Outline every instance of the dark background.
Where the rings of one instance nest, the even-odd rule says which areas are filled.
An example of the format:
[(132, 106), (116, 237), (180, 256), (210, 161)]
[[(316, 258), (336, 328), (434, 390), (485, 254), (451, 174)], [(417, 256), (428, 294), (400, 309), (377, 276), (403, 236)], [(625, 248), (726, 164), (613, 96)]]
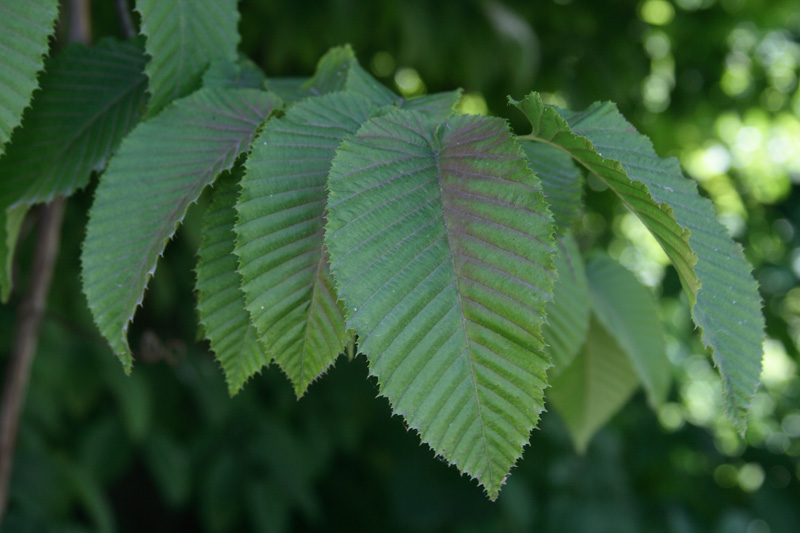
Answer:
[[(722, 414), (719, 379), (691, 326), (676, 275), (640, 236), (640, 229), (600, 186), (590, 181), (584, 219), (584, 247), (602, 246), (654, 288), (661, 301), (675, 383), (668, 404), (654, 414), (640, 393), (593, 439), (585, 456), (577, 456), (557, 412), (546, 413), (496, 503), (489, 502), (477, 485), (440, 460), (390, 411), (360, 357), (349, 363), (344, 357), (298, 401), (278, 368), (268, 367), (231, 400), (206, 342), (198, 340), (193, 271), (204, 202), (193, 208), (161, 263), (129, 335), (138, 359), (132, 377), (127, 377), (92, 323), (80, 286), (78, 258), (93, 187), (70, 198), (60, 254), (21, 426), (5, 531), (370, 531), (725, 532), (760, 533), (797, 531), (800, 523), (800, 380), (797, 369), (800, 328), (800, 186), (800, 4), (795, 0), (619, 0), (465, 1), (245, 0), (240, 3), (242, 50), (271, 76), (309, 76), (320, 56), (331, 46), (351, 42), (362, 64), (389, 86), (413, 94), (464, 87), (474, 112), (483, 106), (524, 132), (524, 124), (505, 103), (507, 94), (519, 99), (531, 90), (541, 91), (549, 102), (579, 110), (596, 100), (614, 100), (637, 128), (651, 137), (659, 154), (677, 156), (745, 248), (764, 294), (767, 331), (764, 384), (756, 397), (746, 438), (740, 440)], [(20, 245), (18, 287), (9, 305), (0, 307), (0, 369), (4, 369), (20, 293), (27, 285), (34, 225), (32, 219)], [(93, 38), (120, 34), (111, 2), (94, 1)]]

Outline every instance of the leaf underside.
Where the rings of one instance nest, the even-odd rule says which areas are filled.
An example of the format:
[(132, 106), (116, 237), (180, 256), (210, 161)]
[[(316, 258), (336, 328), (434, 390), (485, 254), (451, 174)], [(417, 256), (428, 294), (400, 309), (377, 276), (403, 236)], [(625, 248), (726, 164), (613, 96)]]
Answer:
[(259, 125), (282, 102), (275, 96), (266, 92), (249, 89), (202, 89), (168, 107), (162, 114), (139, 125), (127, 136), (98, 186), (89, 219), (82, 257), (84, 290), (96, 322), (127, 371), (132, 367), (132, 359), (126, 336), (127, 329), (136, 308), (141, 304), (147, 282), (155, 270), (157, 259), (176, 230), (190, 204), (196, 201), (202, 191), (220, 172), (230, 169), (238, 155), (247, 149)]
[(721, 374), (727, 415), (741, 432), (746, 426), (746, 416), (760, 376), (764, 322), (757, 286), (739, 245), (734, 242), (716, 218), (712, 203), (698, 194), (695, 183), (684, 177), (676, 160), (659, 158), (648, 139), (635, 130), (611, 103), (599, 103), (580, 113), (572, 113), (544, 105), (534, 92), (521, 102), (513, 102), (533, 124), (533, 134), (524, 137), (559, 147), (605, 182), (646, 225), (657, 239), (675, 266), (691, 304), (694, 322), (702, 329), (702, 341), (710, 349)]
[(546, 323), (542, 329), (543, 337), (548, 346), (548, 350), (553, 366), (547, 373), (551, 379), (561, 373), (573, 360), (584, 344), (589, 325), (590, 304), (588, 283), (582, 257), (574, 238), (569, 233), (558, 238), (558, 251), (555, 257), (555, 266), (558, 276), (553, 288), (553, 300), (548, 303), (546, 309)]
[(241, 290), (241, 277), (237, 270), (237, 261), (234, 253), (235, 235), (233, 230), (236, 219), (235, 203), (238, 195), (238, 183), (241, 177), (241, 168), (237, 167), (232, 173), (224, 173), (215, 183), (212, 201), (203, 219), (201, 244), (198, 250), (197, 279), (197, 305), (200, 322), (213, 351), (224, 372), (230, 395), (237, 393), (248, 379), (270, 362), (270, 358), (259, 342), (257, 333), (250, 320), (250, 316), (245, 308), (244, 295)]
[(43, 59), (49, 48), (49, 37), (53, 34), (58, 16), (59, 0), (4, 0), (0, 7), (0, 85), (3, 89), (0, 93), (0, 157), (4, 152), (4, 148), (11, 136), (12, 131), (20, 124), (24, 110), (30, 102), (33, 92), (37, 87), (37, 74), (43, 67)]
[(199, 87), (202, 73), (213, 59), (220, 59), (235, 62), (237, 58), (236, 52), (239, 42), (237, 0), (137, 0), (136, 9), (141, 16), (141, 33), (147, 37), (145, 48), (151, 58), (145, 70), (150, 81), (148, 91), (151, 95), (149, 103), (148, 116), (153, 116), (173, 100), (187, 95)]
[(529, 170), (525, 158), (502, 119), (461, 115), (441, 123), (420, 113), (400, 110), (368, 122), (339, 148), (329, 178), (329, 219), (325, 240), (331, 254), (332, 270), (348, 313), (348, 324), (359, 336), (359, 348), (370, 360), (370, 372), (378, 378), (381, 393), (436, 452), (484, 485), (491, 499), (496, 498), (506, 475), (519, 457), (541, 412), (548, 362), (539, 328), (553, 282), (553, 224), (537, 179)]
[(624, 351), (642, 383), (651, 406), (655, 408), (659, 406), (666, 400), (671, 380), (671, 369), (666, 354), (664, 335), (659, 316), (657, 303), (651, 291), (640, 283), (631, 272), (608, 256), (598, 254), (589, 261), (586, 267), (586, 275), (589, 281), (592, 306), (597, 320), (615, 340), (617, 345)]
[(7, 298), (10, 285), (8, 268), (17, 236), (9, 225), (12, 221), (7, 215), (12, 206), (18, 214), (34, 204), (48, 202), (60, 195), (67, 196), (87, 185), (92, 171), (100, 170), (123, 138), (138, 120), (145, 95), (146, 78), (143, 73), (145, 60), (141, 46), (105, 39), (92, 48), (75, 43), (52, 59), (41, 79), (42, 91), (35, 96), (31, 108), (25, 113), (24, 127), (17, 132), (4, 157), (0, 158), (0, 173), (4, 181), (0, 202), (7, 239), (12, 245), (0, 250), (0, 258), (6, 267), (2, 274), (3, 298)]
[(556, 409), (566, 424), (576, 448), (580, 454), (585, 452), (592, 437), (628, 400), (639, 384), (639, 380), (627, 356), (611, 336), (592, 313), (586, 344), (584, 348), (567, 368), (559, 375), (551, 380), (551, 387), (547, 392), (547, 399)]
[(336, 150), (345, 136), (354, 133), (376, 107), (370, 101), (356, 94), (338, 92), (304, 100), (291, 108), (284, 117), (270, 121), (256, 139), (246, 165), (247, 169), (238, 206), (237, 249), (248, 309), (261, 337), (278, 364), (291, 380), (298, 396), (302, 395), (310, 383), (328, 368), (343, 349), (347, 340), (344, 313), (333, 286), (323, 239), (327, 175)]
[(570, 230), (576, 220), (581, 216), (581, 196), (583, 189), (583, 179), (578, 168), (572, 158), (561, 150), (546, 144), (527, 141), (521, 141), (520, 145), (527, 156), (531, 168), (541, 180), (543, 190), (560, 233), (562, 234)]

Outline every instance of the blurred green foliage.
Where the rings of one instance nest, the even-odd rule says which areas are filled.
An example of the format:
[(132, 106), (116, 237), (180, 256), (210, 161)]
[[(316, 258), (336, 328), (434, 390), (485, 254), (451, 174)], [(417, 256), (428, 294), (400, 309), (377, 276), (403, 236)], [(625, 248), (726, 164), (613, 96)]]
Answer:
[[(461, 0), (360, 2), (356, 0), (282, 1), (242, 0), (242, 51), (272, 76), (308, 75), (327, 48), (349, 41), (374, 75), (408, 95), (463, 87), (468, 95), (461, 109), (502, 115), (521, 127), (523, 121), (506, 106), (506, 94), (519, 97), (534, 88), (558, 104), (582, 109), (594, 100), (614, 100), (663, 155), (676, 155), (717, 206), (720, 217), (745, 248), (762, 288), (767, 325), (763, 385), (756, 398), (747, 435), (741, 440), (722, 414), (719, 380), (691, 325), (677, 277), (636, 219), (624, 212), (609, 192), (591, 182), (584, 217), (584, 248), (600, 244), (658, 293), (676, 386), (657, 415), (650, 412), (641, 393), (595, 437), (584, 456), (576, 455), (558, 415), (548, 413), (496, 504), (489, 503), (474, 484), (440, 461), (391, 412), (367, 374), (364, 358), (343, 359), (298, 402), (281, 372), (271, 366), (231, 400), (207, 346), (197, 340), (193, 270), (203, 203), (194, 208), (163, 259), (130, 334), (138, 365), (129, 379), (94, 328), (80, 289), (78, 256), (92, 189), (70, 199), (61, 252), (23, 416), (5, 531), (286, 531), (290, 530), (401, 531), (549, 531), (792, 532), (800, 521), (800, 378), (797, 371), (800, 322), (800, 12), (797, 0), (582, 0)], [(13, 313), (26, 280), (32, 245), (29, 219), (18, 259), (18, 290), (9, 306), (0, 307), (2, 369), (16, 318)], [(111, 2), (93, 2), (94, 38), (119, 33)]]

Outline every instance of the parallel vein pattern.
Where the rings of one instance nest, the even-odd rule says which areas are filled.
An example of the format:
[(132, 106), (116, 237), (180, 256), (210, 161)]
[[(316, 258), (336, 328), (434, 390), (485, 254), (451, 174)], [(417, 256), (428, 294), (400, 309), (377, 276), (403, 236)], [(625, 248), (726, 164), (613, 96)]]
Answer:
[[(684, 178), (676, 158), (662, 159), (657, 156), (649, 140), (634, 129), (611, 103), (597, 103), (582, 113), (565, 115), (574, 132), (587, 138), (608, 157), (620, 162), (630, 178), (646, 185), (656, 202), (669, 204), (678, 223), (692, 232), (689, 243), (698, 257), (695, 272), (701, 286), (692, 309), (693, 320), (702, 330), (703, 343), (711, 350), (722, 377), (726, 409), (729, 417), (741, 432), (745, 430), (747, 410), (755, 394), (761, 371), (762, 345), (764, 338), (764, 322), (758, 288), (740, 246), (732, 240), (724, 226), (718, 222), (712, 203), (698, 194), (695, 182)], [(694, 285), (685, 286), (688, 293)]]
[(0, 202), (8, 246), (0, 248), (0, 264), (5, 266), (0, 283), (3, 287), (3, 297), (7, 298), (10, 287), (10, 262), (17, 236), (10, 224), (9, 211), (24, 212), (32, 204), (48, 202), (60, 195), (68, 196), (88, 184), (91, 172), (101, 170), (122, 139), (138, 120), (145, 95), (146, 78), (143, 73), (145, 58), (140, 46), (107, 39), (90, 48), (76, 43), (48, 62), (48, 68), (41, 78), (42, 91), (36, 94), (31, 108), (25, 113), (24, 128), (16, 132), (5, 156), (0, 159), (0, 174), (4, 182)]
[(198, 309), (200, 322), (225, 375), (231, 396), (239, 391), (247, 380), (271, 361), (258, 340), (258, 336), (245, 307), (244, 295), (241, 290), (241, 277), (237, 270), (237, 261), (234, 252), (235, 236), (233, 229), (236, 219), (235, 203), (238, 195), (238, 182), (243, 172), (225, 173), (216, 181), (212, 202), (203, 219), (201, 244), (198, 250), (197, 279)]
[(284, 117), (270, 121), (256, 140), (247, 162), (247, 173), (242, 183), (242, 192), (237, 208), (239, 214), (237, 250), (248, 308), (261, 337), (278, 364), (290, 378), (298, 396), (302, 395), (310, 383), (329, 367), (344, 347), (346, 340), (344, 313), (333, 286), (323, 239), (327, 175), (336, 150), (345, 136), (356, 132), (374, 108), (370, 101), (356, 94), (340, 92), (304, 100), (292, 107)]
[(139, 125), (126, 138), (99, 184), (91, 210), (82, 258), (84, 289), (96, 323), (122, 361), (127, 371), (132, 367), (132, 360), (125, 333), (136, 309), (141, 304), (147, 282), (155, 270), (157, 259), (181, 222), (189, 205), (197, 199), (205, 186), (212, 182), (221, 171), (230, 169), (238, 155), (247, 149), (259, 125), (280, 102), (273, 94), (250, 89), (203, 89), (175, 103), (158, 116)]
[(545, 305), (553, 285), (553, 226), (540, 186), (503, 120), (472, 116), (456, 116), (440, 124), (421, 113), (401, 110), (368, 122), (338, 150), (329, 178), (329, 222), (325, 238), (331, 254), (333, 273), (347, 308), (348, 324), (359, 335), (361, 351), (369, 357), (371, 373), (377, 376), (382, 394), (437, 453), (480, 481), (494, 500), (509, 470), (518, 459), (541, 410), (547, 360), (540, 331)]
[(548, 372), (551, 379), (559, 374), (570, 364), (584, 344), (589, 326), (589, 315), (590, 307), (588, 283), (582, 257), (577, 244), (570, 233), (558, 238), (558, 252), (555, 258), (555, 266), (558, 276), (553, 288), (553, 300), (548, 303), (546, 309), (546, 323), (543, 327), (542, 331), (553, 366)]
[(148, 114), (152, 116), (172, 100), (185, 96), (199, 86), (201, 75), (212, 59), (223, 59), (233, 62), (237, 59), (236, 52), (239, 40), (238, 24), (239, 16), (236, 0), (137, 0), (136, 7), (142, 18), (141, 33), (146, 36), (146, 51), (152, 57), (145, 70), (150, 80), (148, 91), (151, 95)]
[(0, 5), (0, 156), (2, 156), (5, 144), (9, 141), (12, 131), (20, 124), (23, 112), (30, 102), (33, 91), (37, 88), (36, 76), (43, 66), (43, 59), (49, 47), (48, 39), (53, 33), (58, 15), (58, 0), (4, 0)]
[(583, 189), (583, 179), (574, 161), (569, 155), (558, 149), (543, 143), (523, 141), (520, 144), (528, 159), (531, 168), (542, 181), (543, 190), (559, 230), (561, 234), (568, 232), (574, 223), (581, 216), (581, 197)]

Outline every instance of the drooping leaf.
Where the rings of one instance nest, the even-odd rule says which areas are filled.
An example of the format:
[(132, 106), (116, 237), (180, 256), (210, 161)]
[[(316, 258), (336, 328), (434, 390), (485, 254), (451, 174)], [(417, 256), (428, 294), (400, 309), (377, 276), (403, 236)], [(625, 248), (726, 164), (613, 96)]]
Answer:
[(237, 62), (231, 62), (226, 60), (220, 59), (213, 61), (208, 68), (203, 74), (202, 79), (202, 86), (208, 88), (214, 87), (221, 88), (252, 88), (257, 89), (264, 88), (266, 80), (265, 75), (257, 65), (249, 59), (241, 56)]
[(141, 17), (141, 33), (146, 36), (146, 51), (151, 57), (145, 70), (150, 81), (148, 91), (151, 95), (147, 116), (153, 116), (173, 100), (185, 96), (199, 87), (202, 73), (213, 59), (220, 59), (235, 62), (237, 58), (236, 52), (239, 41), (238, 25), (239, 17), (236, 0), (137, 0), (136, 9)]
[(556, 409), (566, 424), (578, 452), (584, 453), (592, 437), (628, 400), (639, 384), (638, 378), (626, 354), (592, 314), (586, 343), (584, 348), (566, 369), (559, 375), (551, 380), (551, 386), (547, 392), (547, 399)]
[(549, 204), (560, 233), (568, 232), (581, 213), (581, 196), (583, 189), (583, 179), (572, 158), (567, 154), (557, 148), (541, 143), (523, 141), (520, 145), (528, 158), (531, 168), (541, 179), (544, 192)]
[(37, 87), (37, 74), (43, 67), (43, 59), (49, 47), (49, 38), (53, 33), (58, 16), (59, 0), (4, 0), (0, 6), (0, 88), (0, 157), (4, 152), (4, 148), (11, 136), (12, 131), (20, 124), (24, 109), (29, 105), (33, 92)]
[(42, 91), (36, 94), (32, 106), (25, 114), (23, 128), (17, 132), (5, 155), (0, 160), (0, 174), (3, 178), (3, 187), (0, 196), (0, 209), (6, 246), (0, 250), (4, 270), (0, 276), (4, 300), (8, 297), (10, 286), (10, 266), (17, 235), (11, 226), (14, 221), (9, 215), (12, 208), (17, 213), (24, 213), (30, 205), (48, 202), (58, 196), (67, 196), (87, 185), (92, 171), (101, 170), (122, 139), (138, 121), (145, 94), (146, 78), (143, 73), (145, 58), (141, 47), (135, 43), (122, 43), (109, 38), (90, 48), (80, 44), (73, 44), (51, 60), (41, 79)]
[(671, 370), (666, 354), (664, 334), (659, 317), (657, 303), (651, 291), (640, 283), (631, 272), (607, 256), (598, 253), (587, 263), (586, 272), (589, 284), (592, 306), (597, 319), (615, 340), (617, 345), (624, 351), (643, 385), (651, 406), (658, 407), (666, 400), (671, 380)]
[(345, 136), (354, 133), (376, 107), (364, 97), (346, 92), (336, 92), (324, 96), (306, 99), (289, 109), (284, 117), (270, 121), (254, 142), (238, 205), (237, 248), (247, 306), (260, 335), (278, 364), (292, 381), (297, 395), (301, 396), (312, 381), (329, 367), (344, 348), (347, 337), (343, 312), (331, 280), (323, 236), (327, 175), (336, 150)]
[(98, 186), (89, 219), (82, 257), (84, 290), (96, 323), (127, 371), (131, 369), (132, 359), (126, 336), (127, 329), (135, 310), (141, 303), (147, 283), (155, 270), (157, 259), (176, 230), (190, 204), (196, 201), (204, 187), (213, 181), (220, 172), (231, 168), (237, 156), (247, 149), (259, 125), (281, 101), (270, 93), (249, 89), (202, 89), (168, 107), (163, 113), (137, 126), (126, 138)]
[(233, 229), (236, 219), (235, 205), (238, 194), (238, 184), (243, 172), (240, 166), (231, 173), (225, 173), (216, 181), (211, 204), (203, 219), (201, 244), (198, 250), (198, 262), (196, 270), (199, 319), (213, 351), (224, 372), (230, 395), (237, 393), (248, 379), (269, 363), (271, 359), (258, 340), (258, 336), (245, 307), (244, 295), (241, 290), (241, 276), (237, 270), (237, 260), (234, 254), (235, 236)]
[(329, 218), (325, 239), (331, 255), (332, 271), (347, 310), (348, 324), (359, 335), (359, 351), (368, 355), (371, 374), (377, 376), (381, 393), (435, 451), (483, 484), (491, 498), (495, 499), (510, 468), (518, 459), (541, 410), (548, 362), (540, 331), (545, 305), (553, 285), (553, 224), (537, 178), (529, 170), (524, 156), (501, 119), (461, 115), (440, 123), (422, 113), (399, 110), (369, 121), (339, 148), (329, 176)]
[(538, 95), (532, 95), (516, 105), (528, 116), (534, 126), (531, 138), (559, 146), (601, 179), (634, 211), (656, 237), (675, 266), (691, 303), (694, 322), (701, 328), (703, 342), (710, 350), (722, 376), (725, 405), (728, 416), (741, 432), (746, 426), (746, 415), (760, 376), (764, 322), (757, 285), (739, 247), (717, 220), (712, 203), (698, 194), (695, 183), (685, 178), (676, 159), (659, 159), (648, 139), (637, 132), (611, 103), (598, 103), (581, 113), (558, 112), (555, 108), (543, 105)]
[(572, 361), (579, 352), (585, 341), (589, 325), (589, 315), (590, 311), (589, 290), (583, 259), (574, 238), (569, 233), (558, 238), (558, 252), (555, 257), (555, 267), (558, 277), (553, 288), (553, 300), (546, 304), (546, 323), (542, 329), (543, 338), (548, 346), (548, 351), (554, 366), (547, 373), (551, 379), (561, 373)]

